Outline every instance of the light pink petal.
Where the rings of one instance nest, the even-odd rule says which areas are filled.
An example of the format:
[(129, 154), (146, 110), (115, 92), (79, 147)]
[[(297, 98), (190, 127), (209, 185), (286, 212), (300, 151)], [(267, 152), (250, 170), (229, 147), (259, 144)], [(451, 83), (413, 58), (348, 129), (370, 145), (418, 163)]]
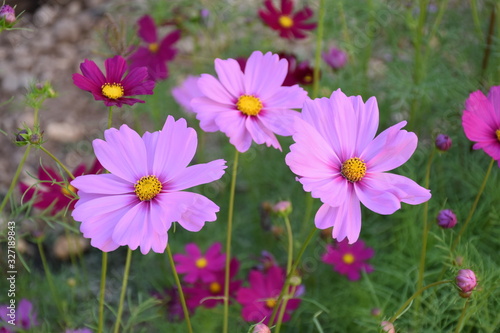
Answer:
[(194, 111), (191, 105), (191, 101), (195, 98), (204, 96), (198, 87), (198, 82), (199, 76), (187, 76), (180, 86), (174, 87), (171, 92), (173, 97), (176, 101), (179, 104), (187, 111), (195, 112)]
[(371, 97), (364, 103), (361, 96), (351, 96), (349, 98), (352, 104), (358, 120), (358, 124), (356, 148), (356, 152), (362, 152), (368, 144), (372, 141), (376, 134), (378, 128), (379, 120), (379, 112), (376, 97)]
[(180, 212), (181, 216), (177, 221), (183, 228), (189, 231), (196, 232), (201, 230), (205, 222), (211, 222), (216, 220), (216, 215), (215, 213), (219, 211), (219, 207), (209, 199), (197, 193), (185, 192), (168, 193), (168, 202), (173, 205), (178, 212)]
[(250, 117), (246, 117), (245, 126), (254, 141), (258, 144), (263, 144), (265, 143), (267, 147), (271, 146), (281, 151), (281, 147), (275, 135), (260, 122), (258, 117), (248, 116)]
[(219, 113), (215, 121), (216, 124), (222, 132), (226, 134), (230, 139), (230, 143), (234, 145), (237, 150), (242, 153), (247, 151), (250, 147), (252, 143), (252, 138), (245, 126), (247, 116), (238, 111), (228, 112)]
[(294, 131), (293, 126), (294, 118), (300, 117), (300, 113), (292, 110), (286, 109), (273, 109), (271, 110), (267, 109), (261, 111), (257, 117), (261, 121), (263, 125), (274, 133), (278, 135), (284, 136), (288, 136), (292, 135)]
[(276, 89), (275, 92), (264, 100), (264, 110), (277, 110), (294, 109), (298, 109), (302, 108), (305, 101), (307, 97), (307, 91), (297, 85), (292, 86), (283, 86)]
[(357, 182), (354, 186), (355, 191), (357, 196), (363, 205), (364, 205), (369, 209), (379, 214), (387, 215), (392, 214), (397, 210), (401, 208), (400, 200), (395, 194), (391, 192), (386, 190), (385, 188), (381, 189), (377, 186), (378, 182), (371, 181), (371, 177), (366, 177), (361, 181)]
[(340, 160), (344, 161), (352, 157), (358, 157), (359, 152), (354, 149), (356, 149), (357, 137), (362, 134), (357, 132), (360, 121), (359, 121), (358, 116), (355, 112), (350, 98), (345, 95), (339, 88), (331, 94), (330, 101), (334, 119), (333, 124), (333, 130), (330, 126), (330, 131), (334, 131), (336, 136), (335, 140), (338, 140), (341, 149)]
[(77, 221), (83, 222), (92, 217), (98, 215), (116, 211), (125, 207), (131, 207), (137, 204), (138, 200), (136, 194), (115, 195), (105, 196), (97, 194), (90, 194), (80, 191), (79, 195), (80, 199), (78, 200), (72, 213), (72, 217)]
[(254, 51), (248, 59), (245, 68), (245, 89), (246, 93), (257, 97), (265, 102), (270, 97), (271, 97), (282, 84), (288, 71), (288, 65), (286, 59), (279, 59), (279, 55), (269, 52), (263, 55), (261, 51)]
[(203, 94), (205, 96), (214, 101), (224, 104), (231, 105), (235, 105), (239, 96), (233, 96), (216, 78), (211, 75), (207, 74), (202, 74), (198, 82), (198, 87)]
[(78, 189), (79, 191), (83, 191), (88, 193), (103, 194), (109, 194), (114, 195), (118, 194), (133, 193), (134, 191), (134, 184), (120, 178), (112, 174), (100, 174), (98, 175), (85, 175), (77, 177), (72, 181), (71, 180), (71, 185)]
[(143, 223), (150, 223), (148, 216), (147, 202), (142, 202), (130, 208), (118, 222), (114, 228), (112, 237), (114, 242), (123, 246), (128, 245), (132, 251), (133, 250), (137, 249), (142, 240), (143, 234), (142, 229)]
[(308, 178), (304, 177), (299, 179), (300, 183), (303, 185), (304, 191), (311, 192), (311, 196), (315, 198), (319, 198), (322, 202), (327, 204), (333, 207), (337, 207), (344, 204), (349, 185), (349, 183), (344, 177), (340, 175), (330, 178), (316, 179), (318, 178)]
[(240, 67), (237, 61), (233, 59), (222, 60), (220, 59), (215, 59), (215, 70), (218, 76), (220, 82), (229, 93), (233, 96), (238, 97), (245, 94), (244, 77)]
[(219, 127), (216, 123), (215, 120), (220, 113), (228, 112), (233, 113), (242, 113), (236, 110), (235, 105), (231, 105), (223, 104), (205, 97), (198, 97), (192, 99), (191, 104), (193, 110), (196, 114), (196, 118), (200, 121), (200, 126), (204, 131), (209, 132), (214, 132), (219, 131)]
[(178, 191), (190, 188), (198, 185), (208, 183), (220, 179), (224, 173), (224, 169), (227, 168), (225, 160), (220, 159), (204, 164), (199, 164), (188, 167), (184, 169), (172, 179), (169, 181), (167, 191)]
[(418, 141), (417, 137), (413, 132), (409, 132), (400, 129), (406, 125), (406, 120), (390, 127), (378, 135), (366, 148), (359, 157), (365, 161), (368, 172), (382, 172), (394, 169), (400, 166), (408, 160), (416, 149)]

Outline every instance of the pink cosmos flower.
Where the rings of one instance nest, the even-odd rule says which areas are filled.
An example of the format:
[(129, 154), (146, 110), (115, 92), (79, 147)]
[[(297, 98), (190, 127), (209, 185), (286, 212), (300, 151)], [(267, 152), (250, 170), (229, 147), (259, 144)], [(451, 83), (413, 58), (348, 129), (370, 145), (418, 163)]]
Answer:
[(206, 283), (213, 282), (216, 278), (215, 273), (224, 269), (225, 263), (226, 255), (221, 253), (222, 243), (215, 243), (207, 250), (205, 255), (202, 254), (198, 246), (194, 243), (190, 243), (185, 246), (186, 254), (174, 254), (173, 258), (175, 262), (176, 269), (179, 274), (186, 274), (183, 278), (185, 282), (192, 283), (199, 281)]
[(323, 60), (329, 65), (332, 69), (337, 70), (345, 66), (348, 60), (348, 56), (346, 52), (338, 48), (334, 47), (331, 47), (327, 52), (323, 52), (322, 55)]
[(215, 59), (215, 67), (219, 80), (211, 75), (203, 74), (197, 83), (204, 96), (192, 100), (191, 104), (200, 122), (200, 126), (204, 131), (213, 132), (220, 130), (230, 138), (230, 143), (234, 145), (238, 151), (243, 152), (248, 150), (253, 140), (258, 144), (265, 144), (281, 150), (280, 144), (274, 134), (288, 136), (292, 134), (292, 126), (293, 120), (299, 113), (290, 109), (295, 108), (301, 108), (308, 92), (297, 86), (283, 87), (282, 84), (287, 72), (287, 61), (269, 52), (264, 55), (259, 51), (254, 51), (246, 63), (245, 72), (241, 71), (238, 62), (233, 59), (221, 60)]
[(361, 239), (351, 245), (346, 240), (339, 242), (335, 246), (328, 244), (326, 253), (322, 257), (322, 261), (333, 266), (333, 269), (339, 273), (346, 276), (351, 281), (359, 280), (361, 276), (360, 272), (363, 270), (367, 273), (373, 272), (373, 267), (369, 264), (365, 262), (374, 256), (374, 250), (369, 247), (365, 247), (365, 244)]
[(27, 330), (39, 325), (37, 318), (37, 313), (33, 309), (33, 304), (28, 300), (23, 298), (13, 305), (15, 306), (14, 311), (12, 311), (12, 303), (0, 305), (0, 317), (3, 323), (8, 323), (13, 319), (16, 326), (8, 324), (4, 327), (0, 327), (0, 333), (6, 333), (17, 332), (18, 329)]
[(363, 103), (361, 96), (347, 97), (340, 89), (333, 92), (330, 98), (324, 98), (305, 101), (301, 118), (296, 118), (293, 137), (296, 143), (290, 147), (290, 152), (286, 157), (286, 163), (298, 177), (305, 190), (323, 202), (315, 217), (315, 224), (320, 229), (326, 229), (333, 226), (332, 237), (340, 241), (347, 237), (350, 243), (355, 243), (359, 236), (361, 227), (361, 211), (360, 202), (369, 209), (380, 214), (391, 214), (401, 208), (401, 202), (414, 205), (430, 200), (431, 192), (406, 177), (386, 172), (400, 166), (410, 158), (417, 146), (416, 134), (400, 129), (406, 125), (405, 121), (396, 124), (375, 137), (378, 126), (379, 116), (377, 103), (374, 97)]
[(279, 31), (280, 37), (290, 39), (296, 38), (301, 39), (307, 37), (307, 36), (304, 32), (308, 30), (312, 30), (316, 28), (316, 23), (306, 22), (308, 20), (313, 16), (313, 12), (310, 8), (306, 7), (295, 13), (293, 13), (293, 0), (281, 0), (281, 8), (276, 8), (273, 4), (271, 0), (265, 0), (264, 4), (267, 10), (263, 9), (259, 9), (259, 14), (264, 23), (273, 29)]
[[(250, 273), (249, 278), (250, 288), (240, 288), (237, 295), (237, 300), (243, 307), (241, 314), (244, 320), (250, 322), (262, 322), (267, 325), (274, 309), (277, 305), (277, 300), (286, 278), (284, 270), (277, 266), (273, 266), (265, 273), (253, 269)], [(301, 299), (292, 298), (288, 300), (283, 319), (284, 322), (291, 318), (291, 313), (300, 305)]]
[(221, 159), (205, 164), (187, 166), (194, 156), (198, 144), (195, 130), (187, 127), (186, 121), (182, 119), (175, 121), (173, 117), (168, 116), (162, 130), (151, 133), (147, 132), (141, 137), (126, 125), (122, 125), (119, 129), (112, 128), (104, 132), (105, 140), (96, 139), (92, 142), (98, 161), (111, 173), (107, 174), (79, 176), (70, 183), (78, 189), (79, 199), (72, 214), (74, 220), (82, 222), (80, 229), (85, 237), (91, 239), (91, 245), (106, 252), (114, 250), (118, 247), (127, 245), (133, 250), (140, 246), (142, 254), (147, 254), (151, 249), (159, 254), (165, 250), (168, 238), (167, 232), (175, 220), (185, 229), (193, 232), (200, 231), (206, 221), (215, 221), (219, 207), (209, 199), (197, 193), (186, 192), (182, 190), (219, 179), (224, 174), (225, 161)]
[(463, 111), (462, 122), (465, 134), (469, 140), (476, 142), (472, 149), (482, 149), (487, 154), (497, 161), (500, 168), (500, 86), (495, 86), (491, 88), (487, 97), (480, 91), (472, 92), (465, 103), (465, 110)]
[(191, 105), (191, 101), (195, 98), (205, 96), (201, 91), (198, 86), (198, 81), (199, 77), (193, 76), (188, 76), (182, 83), (182, 84), (178, 86), (173, 88), (171, 92), (176, 102), (183, 107), (186, 111), (190, 112), (194, 112), (194, 111)]
[[(77, 189), (66, 183), (60, 174), (54, 169), (47, 167), (39, 167), (38, 172), (38, 178), (41, 182), (35, 187), (31, 187), (21, 181), (19, 184), (20, 191), (23, 195), (23, 201), (29, 201), (34, 197), (36, 197), (33, 207), (43, 210), (50, 208), (50, 214), (54, 215), (66, 209), (73, 210), (76, 202), (74, 199), (77, 192)], [(79, 164), (72, 172), (74, 176), (79, 176), (85, 174), (96, 174), (103, 171), (103, 169), (98, 160), (95, 160), (94, 164), (87, 171), (86, 164)]]
[(128, 58), (130, 64), (130, 68), (135, 68), (146, 67), (148, 71), (150, 78), (155, 81), (163, 80), (167, 78), (169, 74), (166, 63), (174, 59), (174, 58), (178, 51), (172, 46), (180, 39), (180, 30), (176, 30), (167, 35), (160, 41), (158, 37), (156, 26), (152, 17), (148, 15), (145, 15), (138, 20), (139, 27), (138, 32), (139, 37), (145, 42), (146, 46), (141, 46), (133, 53)]
[(476, 288), (477, 284), (477, 280), (475, 274), (472, 270), (468, 269), (462, 269), (458, 271), (456, 278), (456, 282), (457, 286), (460, 290), (460, 296), (464, 298), (467, 298), (471, 296), (473, 290)]
[(106, 106), (114, 106), (121, 107), (123, 104), (132, 105), (136, 103), (144, 103), (144, 101), (136, 98), (128, 98), (124, 96), (143, 95), (153, 95), (154, 81), (148, 80), (148, 72), (146, 67), (134, 68), (123, 78), (127, 68), (125, 59), (118, 55), (105, 60), (106, 77), (101, 71), (94, 62), (86, 59), (80, 66), (82, 74), (77, 73), (73, 74), (73, 81), (76, 86), (83, 90), (91, 92), (96, 100), (102, 100)]

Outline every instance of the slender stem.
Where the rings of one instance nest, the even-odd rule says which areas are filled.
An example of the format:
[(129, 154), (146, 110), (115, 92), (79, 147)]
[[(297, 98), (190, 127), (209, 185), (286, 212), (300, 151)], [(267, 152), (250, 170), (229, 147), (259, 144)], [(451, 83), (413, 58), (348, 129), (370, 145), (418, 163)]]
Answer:
[(324, 23), (323, 25), (325, 14), (325, 0), (320, 0), (318, 13), (319, 17), (318, 18), (317, 35), (316, 42), (315, 59), (315, 63), (313, 71), (313, 87), (312, 98), (317, 98), (319, 91), (319, 78), (321, 59), (321, 51), (324, 32)]
[(469, 305), (469, 298), (467, 298), (458, 321), (455, 333), (457, 333), (461, 332), (462, 328), (466, 315), (467, 309)]
[(190, 319), (189, 312), (187, 307), (186, 302), (182, 288), (182, 286), (178, 275), (170, 248), (168, 244), (167, 243), (167, 248), (166, 248), (169, 261), (169, 262), (171, 266), (174, 277), (175, 282), (178, 290), (182, 308), (183, 310), (184, 316), (188, 330), (188, 333), (192, 333), (193, 332)]
[(229, 202), (228, 215), (227, 235), (226, 240), (226, 253), (225, 272), (224, 295), (224, 308), (223, 331), (224, 333), (228, 333), (229, 306), (229, 296), (230, 274), (231, 247), (232, 227), (233, 219), (234, 203), (236, 180), (237, 173), (239, 152), (235, 150), (234, 162), (233, 163)]
[(70, 177), (72, 179), (76, 178), (74, 176), (64, 164), (56, 157), (45, 148), (42, 146), (40, 146), (40, 149), (55, 161)]
[(113, 106), (111, 106), (109, 107), (108, 116), (107, 129), (111, 128), (112, 124), (113, 112)]
[(483, 79), (487, 69), (490, 56), (491, 52), (493, 37), (495, 24), (496, 14), (496, 8), (494, 3), (492, 3), (492, 7), (490, 16), (488, 32), (486, 40), (486, 44), (483, 56), (481, 71), (481, 77), (480, 75), (481, 80)]
[(101, 274), (100, 288), (99, 309), (98, 333), (103, 333), (104, 312), (104, 308), (105, 288), (106, 283), (107, 267), (107, 259), (108, 257), (107, 252), (102, 252)]
[(476, 33), (479, 38), (483, 38), (482, 37), (481, 20), (480, 20), (478, 11), (477, 0), (472, 0), (470, 1), (471, 5), (471, 8), (472, 16)]
[(451, 280), (442, 280), (444, 281), (440, 281), (432, 283), (422, 288), (417, 291), (400, 307), (396, 313), (396, 314), (388, 321), (393, 322), (398, 319), (399, 316), (403, 313), (413, 300), (423, 292), (428, 289), (439, 285), (454, 282)]
[(129, 274), (132, 254), (132, 250), (128, 247), (127, 248), (127, 253), (125, 266), (123, 279), (122, 283), (122, 287), (120, 295), (119, 305), (114, 329), (114, 333), (118, 333), (120, 328), (120, 324), (123, 311), (123, 305), (126, 292)]
[(480, 198), (485, 188), (488, 179), (492, 170), (495, 161), (496, 160), (492, 159), (487, 170), (485, 177), (477, 194), (467, 218), (459, 232), (451, 248), (451, 253), (453, 253), (457, 246), (459, 242), (461, 237), (465, 231), (475, 211), (478, 204)]
[(32, 146), (28, 145), (19, 164), (6, 194), (2, 201), (1, 205), (0, 206), (0, 212), (2, 212), (5, 207), (7, 202), (12, 194), (15, 187), (19, 178), (21, 172), (23, 168), (30, 151), (31, 147)]

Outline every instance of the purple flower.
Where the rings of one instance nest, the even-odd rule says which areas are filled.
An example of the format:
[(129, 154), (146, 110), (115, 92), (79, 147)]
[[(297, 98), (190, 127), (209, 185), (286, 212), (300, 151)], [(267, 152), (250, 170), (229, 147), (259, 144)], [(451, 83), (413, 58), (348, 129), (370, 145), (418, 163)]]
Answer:
[(171, 92), (173, 96), (177, 103), (183, 107), (186, 111), (190, 112), (194, 112), (193, 108), (191, 105), (191, 101), (195, 98), (205, 96), (201, 91), (198, 86), (198, 81), (199, 77), (192, 76), (188, 76), (182, 83), (182, 84), (178, 86), (173, 88)]
[(206, 283), (214, 281), (216, 278), (215, 273), (224, 269), (226, 256), (221, 253), (222, 245), (218, 242), (209, 247), (204, 256), (202, 254), (198, 246), (194, 243), (190, 243), (185, 246), (187, 255), (181, 254), (174, 254), (173, 258), (175, 262), (176, 269), (179, 274), (186, 274), (183, 278), (185, 282), (192, 283), (199, 281), (205, 282)]
[(477, 285), (477, 280), (475, 274), (472, 270), (468, 269), (463, 269), (458, 271), (458, 273), (456, 277), (456, 283), (458, 287), (460, 290), (460, 296), (466, 298), (470, 297), (471, 294)]
[(440, 227), (445, 229), (452, 228), (457, 224), (457, 218), (453, 211), (449, 209), (445, 209), (440, 211), (437, 217), (437, 222)]
[(436, 137), (435, 144), (436, 148), (441, 151), (445, 151), (449, 150), (452, 144), (452, 141), (450, 137), (444, 134), (440, 134)]
[(374, 212), (386, 215), (391, 214), (401, 208), (401, 202), (415, 205), (430, 200), (431, 192), (406, 177), (386, 172), (400, 166), (408, 160), (416, 149), (418, 140), (415, 134), (401, 129), (406, 125), (405, 121), (396, 124), (375, 137), (379, 120), (379, 114), (376, 99), (372, 97), (365, 104), (360, 96), (348, 97), (339, 90), (333, 92), (330, 98), (306, 100), (300, 118), (296, 118), (294, 125), (295, 132), (292, 137), (296, 143), (290, 147), (290, 152), (286, 157), (286, 163), (298, 177), (305, 190), (323, 202), (315, 217), (315, 224), (320, 229), (326, 229), (333, 226), (332, 237), (340, 241), (347, 237), (350, 243), (355, 243), (359, 236), (361, 227), (361, 203)]
[(126, 62), (124, 58), (120, 56), (116, 56), (105, 60), (106, 77), (101, 71), (94, 62), (86, 59), (80, 66), (82, 74), (77, 73), (73, 74), (73, 81), (76, 86), (83, 90), (91, 92), (96, 100), (102, 100), (106, 106), (116, 106), (120, 107), (124, 104), (132, 105), (136, 103), (144, 103), (143, 99), (127, 98), (124, 96), (143, 95), (152, 95), (155, 82), (147, 79), (148, 75), (146, 67), (136, 68), (133, 69), (123, 78), (127, 68)]
[(333, 269), (339, 273), (346, 276), (351, 281), (359, 280), (361, 276), (361, 271), (365, 271), (367, 273), (372, 273), (373, 267), (365, 262), (374, 256), (374, 250), (369, 247), (365, 247), (365, 244), (361, 239), (351, 245), (345, 240), (338, 243), (334, 246), (329, 244), (327, 246), (327, 252), (322, 257), (322, 261), (333, 266)]
[(304, 31), (316, 29), (316, 23), (306, 22), (313, 16), (313, 12), (310, 8), (306, 7), (299, 11), (293, 14), (293, 0), (281, 0), (281, 4), (280, 8), (276, 8), (273, 4), (271, 0), (265, 0), (264, 5), (267, 9), (260, 9), (259, 14), (264, 23), (273, 29), (279, 31), (280, 37), (290, 39), (296, 38), (297, 39), (301, 39), (307, 37)]
[(104, 132), (105, 140), (96, 139), (92, 142), (98, 161), (111, 173), (105, 174), (80, 176), (70, 183), (78, 189), (79, 199), (72, 214), (74, 220), (82, 222), (80, 229), (85, 237), (91, 239), (91, 245), (107, 252), (126, 245), (133, 250), (140, 246), (143, 255), (152, 250), (158, 253), (163, 253), (166, 247), (168, 238), (167, 232), (176, 220), (184, 229), (194, 232), (201, 230), (206, 221), (215, 221), (219, 207), (206, 197), (196, 193), (186, 192), (182, 190), (219, 179), (224, 173), (225, 161), (221, 159), (205, 164), (187, 166), (193, 158), (197, 147), (197, 139), (195, 130), (187, 127), (186, 121), (182, 119), (175, 121), (172, 116), (168, 116), (162, 130), (151, 133), (147, 132), (141, 137), (126, 125), (122, 125), (119, 129), (112, 128)]
[(151, 16), (145, 15), (138, 20), (139, 27), (138, 32), (139, 37), (144, 41), (145, 45), (140, 47), (128, 57), (130, 64), (130, 68), (135, 68), (146, 67), (148, 71), (150, 78), (155, 81), (163, 80), (167, 78), (169, 74), (166, 63), (174, 59), (174, 58), (178, 51), (172, 46), (180, 39), (180, 30), (176, 30), (167, 35), (160, 41), (158, 37), (157, 30), (154, 21)]
[(348, 58), (347, 53), (344, 51), (340, 49), (333, 47), (326, 52), (323, 52), (322, 55), (323, 60), (332, 68), (335, 70), (337, 70), (345, 66), (347, 62)]
[(13, 24), (16, 20), (15, 9), (8, 5), (4, 5), (0, 7), (0, 20), (4, 19), (5, 23), (9, 24), (9, 25)]
[[(0, 332), (7, 333), (16, 332), (19, 328), (23, 330), (27, 330), (39, 325), (37, 318), (37, 313), (33, 309), (33, 304), (28, 300), (23, 298), (17, 303), (12, 303), (0, 305), (0, 317), (3, 323), (7, 323), (5, 327), (0, 328)], [(15, 326), (11, 324), (13, 319)]]

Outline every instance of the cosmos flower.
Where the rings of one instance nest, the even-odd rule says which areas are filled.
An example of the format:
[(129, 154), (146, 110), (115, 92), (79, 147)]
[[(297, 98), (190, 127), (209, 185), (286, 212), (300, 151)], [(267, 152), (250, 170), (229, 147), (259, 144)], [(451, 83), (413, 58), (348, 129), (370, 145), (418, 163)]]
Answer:
[[(54, 215), (66, 209), (73, 210), (76, 202), (75, 197), (77, 190), (71, 185), (66, 183), (60, 174), (54, 169), (47, 167), (39, 167), (38, 172), (38, 178), (40, 181), (36, 187), (30, 186), (22, 182), (19, 183), (20, 190), (23, 195), (23, 201), (29, 201), (35, 196), (34, 207), (43, 210), (50, 208), (49, 214)], [(94, 163), (87, 171), (86, 165), (82, 163), (76, 167), (72, 173), (75, 177), (85, 174), (96, 174), (104, 170), (96, 159)]]
[(165, 250), (168, 239), (167, 233), (173, 222), (177, 221), (186, 230), (194, 232), (200, 231), (206, 221), (215, 221), (219, 207), (209, 199), (197, 193), (186, 192), (182, 190), (219, 179), (224, 173), (225, 161), (220, 159), (204, 164), (187, 166), (194, 156), (198, 144), (195, 130), (187, 127), (186, 121), (182, 119), (175, 121), (172, 116), (168, 116), (162, 130), (151, 133), (147, 132), (141, 137), (126, 125), (122, 125), (119, 129), (112, 128), (104, 132), (105, 140), (95, 139), (93, 145), (96, 157), (109, 174), (79, 176), (70, 183), (78, 189), (79, 199), (72, 214), (74, 220), (82, 222), (80, 229), (85, 237), (91, 239), (91, 245), (105, 252), (113, 251), (120, 246), (128, 246), (133, 250), (140, 246), (142, 254), (147, 254), (151, 249), (159, 254)]
[(476, 142), (472, 149), (482, 149), (487, 154), (497, 161), (500, 168), (500, 86), (495, 86), (491, 88), (487, 97), (480, 91), (472, 92), (465, 103), (465, 109), (463, 112), (462, 123), (465, 134), (469, 140)]
[[(250, 288), (240, 288), (237, 295), (237, 300), (243, 307), (241, 314), (244, 320), (250, 322), (262, 322), (267, 325), (274, 309), (277, 305), (278, 298), (286, 278), (284, 270), (277, 266), (273, 266), (266, 273), (256, 270), (251, 271), (249, 277)], [(283, 318), (283, 322), (287, 321), (291, 318), (291, 314), (300, 304), (301, 300), (296, 298), (290, 298), (287, 303)]]
[(146, 67), (148, 71), (150, 79), (157, 81), (166, 79), (169, 75), (167, 64), (167, 62), (173, 60), (178, 51), (172, 46), (180, 39), (180, 30), (176, 30), (166, 35), (163, 39), (159, 40), (156, 26), (151, 16), (145, 15), (138, 20), (139, 29), (138, 30), (138, 34), (145, 44), (144, 46), (139, 46), (128, 58), (131, 69), (135, 68)]
[(446, 210), (441, 210), (438, 214), (437, 218), (437, 222), (439, 226), (445, 229), (452, 228), (457, 224), (457, 218), (453, 211), (449, 209), (444, 209)]
[(332, 69), (337, 70), (345, 66), (347, 62), (348, 58), (347, 53), (339, 48), (333, 47), (327, 51), (322, 53), (322, 57), (323, 59)]
[[(17, 332), (18, 329), (27, 330), (39, 325), (37, 318), (37, 313), (33, 309), (33, 304), (29, 300), (22, 298), (24, 299), (19, 300), (17, 304), (13, 304), (15, 305), (14, 312), (12, 312), (12, 303), (0, 305), (0, 317), (3, 323), (7, 323), (5, 327), (0, 327), (0, 333), (6, 333)], [(14, 319), (15, 326), (8, 323)]]
[(215, 273), (224, 269), (226, 256), (221, 253), (222, 244), (217, 242), (208, 248), (205, 255), (202, 254), (198, 246), (194, 243), (190, 243), (185, 246), (186, 254), (174, 254), (173, 258), (175, 262), (176, 269), (179, 274), (186, 274), (183, 278), (185, 282), (192, 283), (199, 281), (205, 282), (206, 283), (214, 281), (216, 278)]
[(198, 81), (198, 85), (204, 96), (192, 100), (191, 105), (196, 113), (202, 129), (208, 132), (223, 131), (230, 139), (230, 143), (234, 145), (239, 152), (247, 152), (253, 140), (258, 144), (265, 144), (281, 150), (280, 144), (274, 134), (288, 136), (292, 134), (292, 126), (293, 120), (299, 113), (290, 109), (301, 108), (308, 92), (297, 86), (283, 87), (282, 84), (287, 72), (287, 63), (285, 59), (280, 60), (278, 55), (269, 52), (264, 55), (259, 51), (255, 51), (249, 58), (246, 64), (244, 73), (240, 70), (240, 66), (236, 60), (232, 59), (223, 60), (215, 59), (215, 69), (219, 78), (218, 80), (210, 74), (203, 74)]
[(148, 80), (148, 72), (146, 67), (142, 67), (131, 69), (129, 73), (123, 78), (124, 75), (127, 70), (127, 65), (125, 59), (119, 55), (105, 60), (106, 77), (101, 71), (94, 62), (86, 59), (80, 66), (82, 74), (77, 73), (73, 74), (73, 81), (76, 86), (83, 90), (91, 92), (96, 100), (102, 100), (106, 106), (114, 106), (121, 107), (123, 104), (132, 105), (136, 103), (145, 103), (140, 99), (124, 97), (126, 96), (143, 95), (153, 95), (154, 81)]
[(456, 283), (458, 287), (460, 290), (460, 296), (464, 298), (468, 298), (476, 287), (477, 285), (477, 280), (475, 274), (472, 270), (468, 269), (460, 269), (456, 277)]
[(183, 107), (186, 111), (190, 112), (194, 112), (194, 111), (191, 105), (191, 101), (195, 98), (204, 96), (200, 90), (198, 86), (198, 81), (199, 77), (189, 75), (184, 81), (183, 81), (181, 85), (173, 88), (171, 92), (173, 97), (177, 103)]
[(333, 92), (330, 98), (324, 98), (305, 101), (301, 116), (295, 120), (293, 138), (295, 142), (290, 148), (290, 152), (286, 157), (286, 162), (293, 172), (298, 175), (305, 191), (310, 192), (314, 198), (319, 198), (323, 203), (315, 217), (315, 225), (320, 229), (326, 229), (333, 226), (332, 237), (340, 241), (347, 237), (350, 244), (357, 241), (361, 229), (361, 203), (374, 212), (385, 215), (390, 214), (401, 208), (401, 202), (415, 205), (429, 200), (431, 196), (429, 191), (406, 177), (386, 172), (400, 166), (408, 160), (416, 149), (418, 140), (415, 134), (401, 129), (406, 125), (405, 120), (389, 128), (375, 137), (378, 126), (379, 114), (376, 99), (372, 97), (365, 104), (360, 96), (348, 97), (339, 90)]
[(0, 20), (4, 20), (5, 24), (9, 26), (13, 24), (16, 20), (15, 9), (8, 5), (2, 5), (0, 8)]
[(360, 240), (352, 244), (347, 244), (349, 243), (345, 240), (338, 243), (334, 246), (330, 244), (327, 245), (326, 253), (322, 257), (322, 261), (333, 266), (333, 269), (339, 273), (346, 276), (351, 281), (359, 280), (361, 276), (361, 271), (365, 271), (366, 273), (370, 273), (373, 271), (373, 267), (369, 264), (365, 262), (374, 256), (374, 251), (372, 248), (366, 247), (364, 242)]
[(281, 0), (281, 8), (276, 8), (273, 4), (271, 0), (265, 0), (264, 5), (267, 9), (260, 9), (259, 14), (264, 23), (273, 29), (279, 31), (280, 37), (290, 39), (296, 38), (297, 39), (301, 39), (307, 37), (305, 32), (308, 30), (312, 30), (316, 28), (316, 23), (306, 22), (308, 20), (313, 16), (313, 12), (310, 8), (306, 7), (295, 13), (293, 13), (293, 0)]

